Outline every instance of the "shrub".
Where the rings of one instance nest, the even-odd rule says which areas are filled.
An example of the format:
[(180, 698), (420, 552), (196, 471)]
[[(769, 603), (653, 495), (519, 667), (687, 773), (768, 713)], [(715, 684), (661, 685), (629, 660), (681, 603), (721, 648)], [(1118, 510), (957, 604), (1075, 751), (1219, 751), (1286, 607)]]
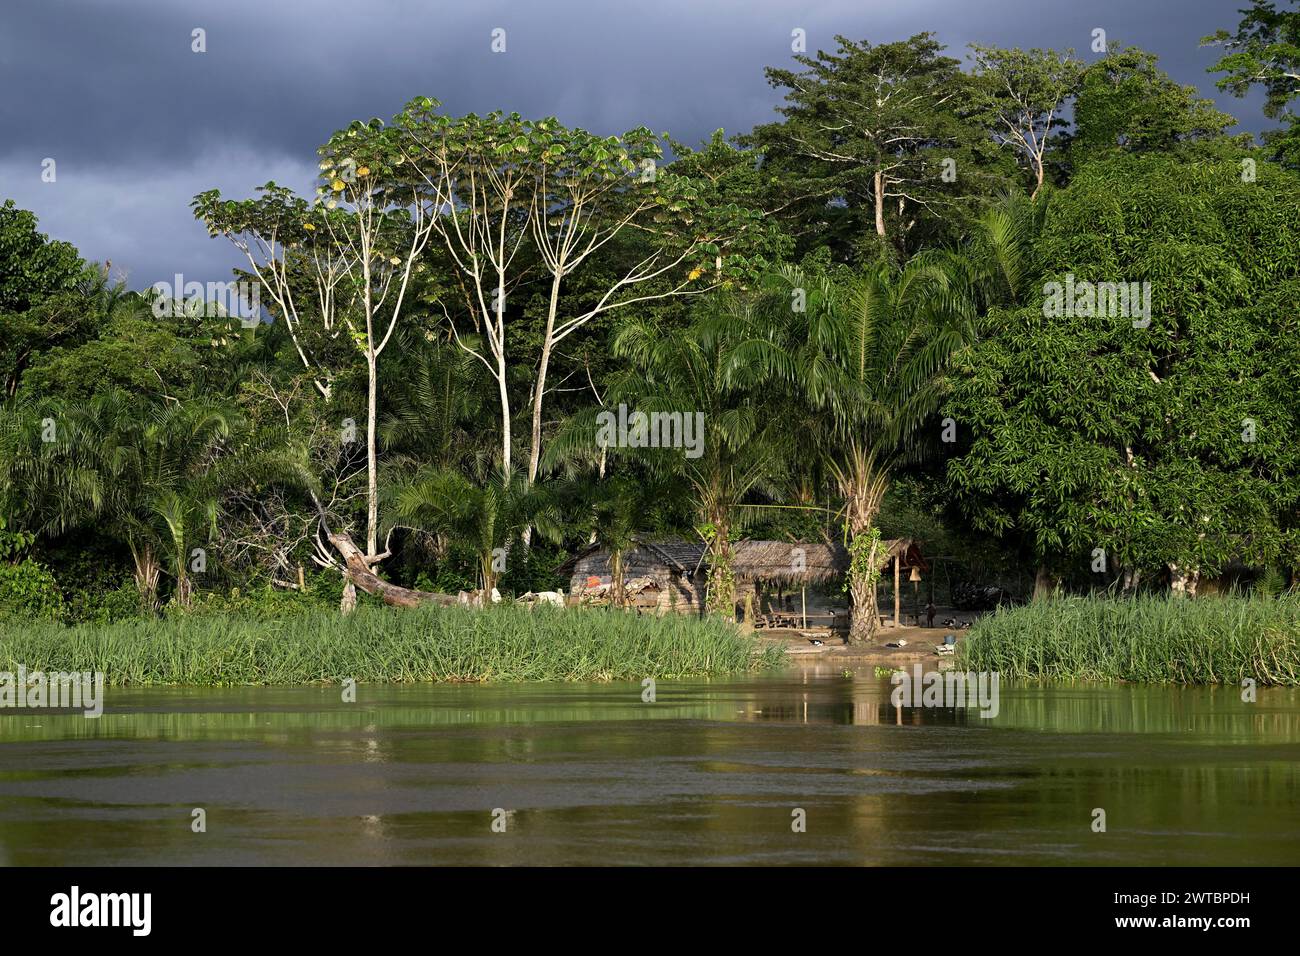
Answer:
[(144, 612), (141, 596), (132, 579), (128, 578), (114, 588), (77, 590), (69, 594), (67, 619), (69, 623), (86, 623), (103, 625), (140, 617)]
[(16, 563), (0, 563), (0, 615), (56, 621), (62, 619), (65, 613), (65, 605), (56, 580), (50, 571), (35, 561), (25, 559)]

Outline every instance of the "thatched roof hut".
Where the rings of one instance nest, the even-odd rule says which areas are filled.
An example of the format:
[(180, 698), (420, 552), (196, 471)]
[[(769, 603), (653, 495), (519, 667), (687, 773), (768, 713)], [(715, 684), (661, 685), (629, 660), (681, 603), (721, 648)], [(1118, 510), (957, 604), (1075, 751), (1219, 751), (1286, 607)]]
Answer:
[[(635, 545), (623, 554), (623, 577), (625, 582), (649, 578), (653, 583), (649, 586), (640, 588), (633, 600), (633, 605), (666, 609), (693, 610), (703, 606), (704, 596), (705, 568), (703, 547), (680, 539), (653, 539), (637, 538)], [(558, 571), (570, 573), (570, 593), (580, 599), (587, 593), (600, 591), (607, 593), (612, 582), (609, 552), (593, 544), (559, 566)]]
[[(744, 540), (734, 544), (732, 569), (740, 599), (766, 585), (797, 588), (823, 584), (841, 578), (849, 568), (849, 555), (845, 546), (802, 542)], [(639, 601), (647, 606), (697, 608), (703, 604), (708, 551), (704, 543), (675, 538), (637, 537), (635, 546), (623, 554), (625, 580), (650, 576), (657, 585)], [(560, 566), (559, 571), (571, 573), (570, 588), (573, 595), (611, 583), (610, 556), (604, 549), (592, 545)], [(882, 570), (898, 556), (900, 569), (929, 569), (913, 539), (884, 540), (879, 562)]]
[[(847, 573), (850, 561), (847, 548), (837, 543), (832, 545), (798, 542), (747, 540), (736, 543), (733, 556), (733, 571), (738, 583), (766, 582), (804, 586), (823, 583), (842, 577)], [(883, 541), (878, 566), (883, 569), (897, 556), (901, 556), (901, 568), (917, 567), (924, 571), (929, 569), (913, 539), (893, 539)]]

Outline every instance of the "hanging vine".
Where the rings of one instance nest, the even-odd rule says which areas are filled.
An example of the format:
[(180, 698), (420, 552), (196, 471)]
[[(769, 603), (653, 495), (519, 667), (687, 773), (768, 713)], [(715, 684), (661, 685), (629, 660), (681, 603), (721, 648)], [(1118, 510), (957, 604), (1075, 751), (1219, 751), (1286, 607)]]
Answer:
[(874, 588), (880, 577), (881, 570), (878, 558), (882, 537), (879, 528), (874, 526), (856, 535), (852, 535), (847, 522), (844, 527), (850, 559), (848, 572), (843, 587), (844, 592), (850, 592), (855, 582), (860, 582), (867, 588)]
[(709, 550), (710, 558), (706, 575), (706, 606), (710, 611), (729, 616), (734, 615), (735, 595), (735, 577), (729, 548), (717, 548), (718, 528), (712, 522), (698, 526), (697, 531), (704, 540)]

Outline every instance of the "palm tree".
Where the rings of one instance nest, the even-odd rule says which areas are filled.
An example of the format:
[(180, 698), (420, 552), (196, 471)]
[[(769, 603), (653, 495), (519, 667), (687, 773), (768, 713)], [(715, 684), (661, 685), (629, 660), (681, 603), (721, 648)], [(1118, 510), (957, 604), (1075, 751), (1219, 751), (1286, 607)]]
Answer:
[[(487, 475), (496, 468), (494, 451), (500, 447), (482, 427), (479, 412), (490, 397), (484, 388), (484, 373), (480, 362), (464, 349), (440, 338), (425, 339), (402, 330), (399, 334), (401, 373), (394, 377), (388, 409), (380, 425), (379, 438), (386, 460), (381, 477), (389, 498), (393, 488), (406, 485), (418, 474), (450, 469), (477, 476)], [(430, 542), (434, 558), (441, 561), (448, 553), (451, 539), (444, 533), (433, 533)]]
[(442, 468), (426, 468), (396, 490), (393, 525), (443, 535), (466, 544), (472, 549), (478, 566), (478, 579), (485, 601), (495, 586), (504, 567), (504, 559), (510, 548), (518, 542), (528, 527), (533, 526), (548, 539), (558, 541), (562, 536), (558, 505), (543, 485), (530, 485), (517, 475), (494, 473), (478, 485), (458, 471)]
[(588, 537), (589, 542), (608, 554), (612, 586), (612, 603), (619, 607), (626, 601), (624, 557), (635, 545), (640, 534), (665, 523), (663, 512), (669, 507), (680, 485), (667, 475), (660, 475), (644, 470), (637, 473), (623, 472), (602, 479), (594, 474), (583, 475), (558, 484), (556, 490), (567, 511), (576, 516), (576, 523)]
[(843, 503), (843, 527), (850, 558), (848, 588), (852, 605), (851, 644), (869, 640), (877, 625), (875, 583), (886, 556), (875, 524), (894, 468), (918, 454), (920, 427), (940, 405), (943, 392), (942, 370), (973, 334), (970, 293), (940, 257), (917, 257), (899, 269), (885, 262), (868, 268), (843, 289), (826, 278), (811, 280), (797, 269), (783, 268), (773, 277), (759, 303), (765, 334), (745, 346), (751, 362), (769, 369), (802, 401), (825, 413), (815, 441)]
[(756, 336), (752, 313), (742, 301), (729, 295), (711, 300), (686, 329), (666, 331), (645, 318), (630, 320), (615, 338), (614, 353), (631, 363), (610, 386), (608, 404), (625, 403), (648, 415), (663, 413), (696, 416), (703, 426), (698, 448), (638, 452), (660, 471), (680, 477), (691, 491), (698, 531), (708, 547), (707, 608), (734, 619), (736, 590), (731, 568), (735, 536), (757, 512), (747, 508), (755, 494), (775, 492), (782, 442), (778, 416), (762, 386), (767, 372), (745, 346)]
[(466, 350), (442, 339), (422, 340), (403, 331), (397, 341), (401, 348), (402, 376), (391, 387), (390, 411), (383, 417), (379, 439), (392, 467), (408, 476), (422, 467), (458, 468), (473, 474), (487, 473), (495, 462), (494, 450), (500, 446), (483, 432), (480, 412), (488, 397), (482, 365)]
[(1010, 194), (985, 209), (973, 222), (970, 234), (960, 248), (933, 252), (930, 259), (947, 274), (949, 284), (964, 295), (975, 316), (981, 320), (993, 309), (1000, 306), (1013, 306), (1021, 300), (1040, 269), (1034, 251), (1034, 244), (1044, 225), (1049, 202), (1031, 201), (1022, 194)]
[(921, 427), (940, 406), (948, 387), (944, 375), (959, 353), (975, 340), (990, 309), (1021, 298), (1033, 274), (1032, 240), (1042, 226), (1046, 205), (1013, 195), (986, 209), (975, 221), (971, 234), (961, 248), (922, 253), (900, 268), (884, 262), (870, 266), (850, 282), (838, 285), (826, 278), (812, 280), (793, 267), (777, 271), (755, 307), (763, 334), (741, 348), (745, 364), (766, 369), (805, 404), (825, 414), (808, 429), (843, 502), (844, 533), (850, 553), (849, 590), (852, 604), (851, 643), (869, 640), (877, 626), (875, 581), (885, 560), (876, 521), (894, 469), (921, 454)]
[(189, 604), (193, 590), (189, 562), (196, 557), (193, 548), (212, 539), (221, 496), (233, 488), (282, 483), (310, 486), (311, 480), (299, 454), (278, 435), (254, 435), (236, 409), (222, 403), (197, 400), (155, 405), (121, 392), (107, 392), (81, 404), (44, 403), (9, 410), (0, 421), (0, 496), (11, 505), (21, 497), (27, 523), (41, 533), (55, 536), (72, 527), (93, 525), (97, 530), (124, 542), (132, 555), (135, 582), (146, 607), (157, 608), (160, 581), (165, 569), (174, 577), (174, 600), (183, 607)]

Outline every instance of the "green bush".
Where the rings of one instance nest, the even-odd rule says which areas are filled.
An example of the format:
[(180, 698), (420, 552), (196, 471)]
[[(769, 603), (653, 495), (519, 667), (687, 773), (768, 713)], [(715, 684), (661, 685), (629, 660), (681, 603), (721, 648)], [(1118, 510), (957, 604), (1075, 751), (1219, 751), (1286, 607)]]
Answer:
[(144, 612), (141, 596), (133, 580), (129, 578), (112, 589), (94, 589), (76, 590), (70, 593), (67, 600), (68, 610), (67, 617), (68, 623), (85, 623), (103, 625), (140, 617)]
[(170, 618), (190, 618), (200, 616), (238, 616), (262, 619), (273, 619), (326, 609), (338, 606), (338, 598), (327, 592), (309, 589), (306, 594), (293, 590), (281, 590), (268, 584), (245, 589), (236, 587), (226, 591), (199, 591), (194, 594), (190, 607), (183, 608), (173, 603), (165, 605), (163, 615)]
[(64, 618), (65, 608), (63, 598), (53, 574), (43, 566), (28, 558), (16, 563), (0, 563), (0, 617), (14, 617), (56, 621)]

